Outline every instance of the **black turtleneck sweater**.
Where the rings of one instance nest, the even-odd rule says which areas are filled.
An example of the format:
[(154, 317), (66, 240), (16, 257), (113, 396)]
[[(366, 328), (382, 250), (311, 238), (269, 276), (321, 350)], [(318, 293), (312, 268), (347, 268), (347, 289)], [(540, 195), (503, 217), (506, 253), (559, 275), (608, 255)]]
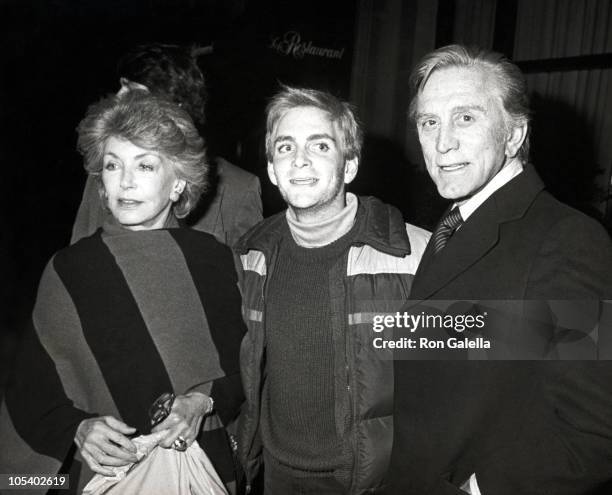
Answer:
[(342, 447), (335, 421), (334, 359), (332, 334), (330, 290), (330, 274), (335, 263), (346, 263), (346, 254), (358, 231), (360, 214), (348, 234), (326, 246), (307, 249), (296, 244), (287, 225), (274, 270), (268, 285), (265, 328), (266, 332), (266, 378), (263, 396), (261, 430), (264, 447), (277, 461), (297, 469), (308, 471), (330, 471), (344, 467)]

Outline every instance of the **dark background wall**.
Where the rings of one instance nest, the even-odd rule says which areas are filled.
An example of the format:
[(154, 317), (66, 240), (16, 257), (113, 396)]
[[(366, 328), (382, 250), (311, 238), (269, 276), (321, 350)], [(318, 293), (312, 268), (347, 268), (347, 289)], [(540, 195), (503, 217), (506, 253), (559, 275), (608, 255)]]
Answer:
[[(431, 226), (431, 219), (436, 218), (441, 206), (428, 180), (422, 178), (422, 159), (413, 126), (408, 122), (406, 111), (410, 96), (408, 81), (413, 66), (424, 54), (437, 47), (452, 43), (461, 43), (495, 49), (514, 59), (525, 73), (533, 104), (532, 127), (532, 161), (552, 193), (562, 200), (605, 222), (612, 231), (612, 207), (610, 182), (612, 171), (612, 36), (612, 0), (359, 0), (351, 92), (351, 99), (358, 106), (370, 136), (370, 145), (366, 152), (379, 160), (367, 172), (382, 177), (368, 177), (369, 183), (377, 186), (402, 208), (407, 218), (425, 226)], [(397, 190), (397, 184), (404, 184), (403, 190)]]
[[(473, 43), (502, 51), (518, 60), (526, 72), (534, 101), (533, 160), (556, 196), (612, 225), (612, 207), (609, 189), (612, 159), (612, 0), (312, 0), (305, 2), (277, 0), (0, 0), (0, 113), (2, 184), (4, 194), (0, 195), (0, 265), (1, 289), (0, 384), (21, 325), (31, 310), (40, 273), (51, 254), (67, 244), (85, 178), (80, 159), (75, 150), (75, 128), (90, 103), (118, 88), (115, 66), (120, 55), (136, 44), (150, 42), (213, 45), (213, 53), (200, 58), (210, 92), (208, 135), (213, 151), (261, 177), (267, 215), (283, 207), (278, 195), (266, 177), (263, 150), (263, 118), (266, 99), (277, 90), (279, 82), (323, 88), (355, 103), (367, 134), (360, 171), (351, 189), (362, 194), (373, 194), (401, 208), (407, 220), (430, 229), (445, 206), (424, 171), (416, 135), (405, 114), (409, 101), (408, 79), (412, 67), (423, 54), (438, 46), (453, 42)], [(337, 58), (301, 55), (299, 47), (309, 43), (341, 53)]]

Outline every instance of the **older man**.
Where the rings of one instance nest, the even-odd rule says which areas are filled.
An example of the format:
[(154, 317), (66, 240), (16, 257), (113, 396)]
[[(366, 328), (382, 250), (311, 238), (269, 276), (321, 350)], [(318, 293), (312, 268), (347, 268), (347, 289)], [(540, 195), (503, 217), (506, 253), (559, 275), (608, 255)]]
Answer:
[(269, 177), (287, 203), (287, 210), (262, 222), (243, 237), (236, 247), (243, 268), (241, 288), (248, 333), (242, 343), (241, 366), (246, 398), (240, 445), (248, 479), (253, 480), (263, 459), (265, 495), (300, 493), (325, 494), (372, 493), (380, 486), (388, 465), (392, 435), (392, 362), (375, 353), (372, 343), (372, 314), (397, 310), (408, 297), (413, 276), (429, 236), (424, 230), (405, 224), (399, 211), (372, 197), (357, 197), (344, 189), (357, 175), (361, 146), (361, 133), (349, 106), (326, 92), (286, 87), (272, 99), (267, 111), (266, 147)]
[[(497, 315), (496, 330), (506, 332), (491, 345), (526, 345), (525, 355), (550, 357), (550, 349), (563, 338), (559, 330), (564, 315), (554, 315), (550, 307), (575, 308), (586, 302), (595, 308), (594, 326), (600, 301), (612, 298), (612, 249), (609, 237), (598, 223), (552, 198), (528, 162), (529, 112), (525, 81), (519, 69), (501, 54), (455, 46), (443, 47), (425, 56), (413, 73), (416, 92), (411, 108), (428, 171), (441, 196), (454, 202), (435, 229), (413, 283), (411, 298), (441, 304), (440, 300), (478, 300), (484, 306), (513, 308)], [(610, 362), (553, 361), (477, 361), (441, 360), (432, 352), (426, 360), (396, 360), (395, 369), (394, 443), (387, 493), (440, 495), (466, 493), (489, 495), (518, 494), (574, 494), (609, 493), (612, 476), (612, 374)], [(611, 332), (603, 324), (599, 328), (600, 339)], [(504, 315), (513, 325), (504, 325)]]

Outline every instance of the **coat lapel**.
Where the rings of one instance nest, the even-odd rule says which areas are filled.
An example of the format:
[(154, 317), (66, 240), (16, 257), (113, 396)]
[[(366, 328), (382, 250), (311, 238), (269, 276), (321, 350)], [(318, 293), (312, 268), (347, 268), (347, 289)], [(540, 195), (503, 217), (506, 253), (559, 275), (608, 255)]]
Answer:
[(522, 173), (494, 193), (472, 214), (458, 231), (452, 236), (444, 249), (436, 255), (433, 252), (433, 246), (430, 240), (413, 283), (411, 299), (420, 300), (429, 298), (463, 273), (485, 256), (488, 252), (496, 246), (500, 238), (500, 227), (503, 223), (523, 217), (539, 191), (543, 190), (543, 184), (531, 166), (527, 165)]
[(495, 208), (484, 208), (480, 207), (450, 239), (445, 248), (437, 255), (433, 253), (433, 247), (430, 241), (427, 249), (432, 251), (425, 267), (417, 272), (413, 287), (413, 298), (426, 299), (439, 289), (445, 286), (479, 260), (498, 243), (499, 235), (499, 223), (496, 215)]

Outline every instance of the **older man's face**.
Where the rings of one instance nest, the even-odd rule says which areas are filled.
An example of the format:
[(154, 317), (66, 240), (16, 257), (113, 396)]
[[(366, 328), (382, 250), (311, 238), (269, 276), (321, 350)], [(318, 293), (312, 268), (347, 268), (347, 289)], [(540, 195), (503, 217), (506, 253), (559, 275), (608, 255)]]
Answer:
[(493, 86), (494, 82), (481, 69), (452, 67), (438, 70), (432, 74), (418, 98), (416, 119), (418, 134), (428, 171), (442, 197), (454, 200), (460, 204), (482, 189), (501, 169), (506, 162), (506, 149), (507, 133), (505, 129), (502, 103)]

